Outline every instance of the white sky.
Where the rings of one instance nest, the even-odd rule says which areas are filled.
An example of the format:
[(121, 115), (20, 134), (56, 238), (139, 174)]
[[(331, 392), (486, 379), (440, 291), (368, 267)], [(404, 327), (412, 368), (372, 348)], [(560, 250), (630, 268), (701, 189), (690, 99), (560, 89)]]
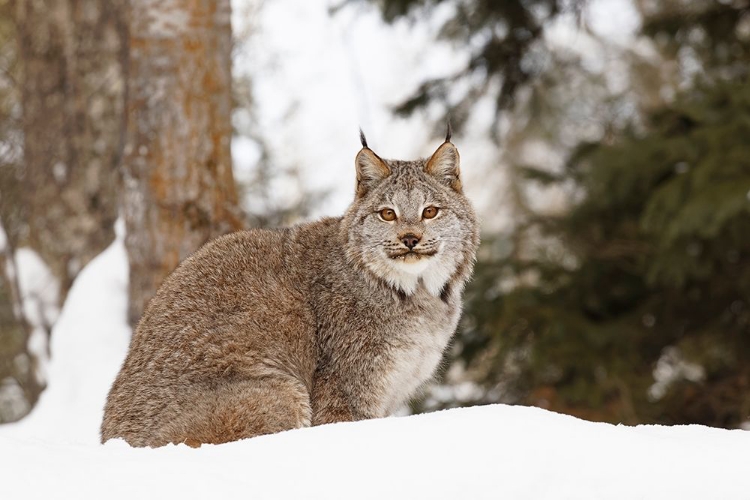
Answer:
[[(467, 56), (447, 43), (434, 41), (436, 29), (451, 7), (442, 7), (426, 22), (411, 23), (405, 20), (386, 26), (375, 7), (367, 3), (350, 5), (333, 15), (329, 14), (329, 6), (339, 4), (340, 0), (268, 0), (257, 10), (258, 0), (233, 0), (235, 30), (240, 31), (250, 22), (255, 28), (248, 45), (235, 55), (236, 74), (250, 74), (254, 83), (258, 121), (269, 141), (274, 159), (281, 166), (297, 165), (302, 172), (304, 185), (309, 188), (330, 190), (331, 194), (313, 215), (340, 215), (352, 199), (354, 180), (353, 160), (359, 148), (358, 128), (362, 126), (373, 149), (385, 158), (411, 159), (431, 154), (443, 139), (431, 133), (434, 119), (419, 112), (408, 119), (396, 118), (390, 109), (413, 92), (424, 79), (449, 74), (461, 66)], [(501, 208), (505, 182), (503, 167), (495, 164), (498, 151), (488, 138), (487, 131), (492, 119), (490, 105), (484, 114), (481, 106), (462, 134), (456, 134), (453, 141), (460, 150), (466, 191), (476, 206), (486, 229), (506, 227), (509, 214)], [(629, 0), (591, 0), (587, 21), (594, 32), (619, 44), (629, 44), (638, 25), (638, 16)], [(579, 35), (568, 18), (557, 24), (548, 37), (551, 43), (571, 48), (589, 56), (591, 65), (603, 57), (589, 37)], [(251, 141), (235, 137), (233, 148), (238, 179), (248, 178), (259, 154)], [(294, 199), (296, 186), (282, 178), (274, 186), (274, 195), (282, 199)]]

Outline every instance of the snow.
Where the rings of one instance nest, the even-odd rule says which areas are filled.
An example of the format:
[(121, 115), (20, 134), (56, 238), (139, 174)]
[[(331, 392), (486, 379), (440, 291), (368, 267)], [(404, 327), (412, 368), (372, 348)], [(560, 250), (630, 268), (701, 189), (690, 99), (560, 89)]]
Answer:
[(124, 242), (124, 223), (120, 218), (115, 225), (116, 239), (111, 245), (84, 268), (73, 283), (62, 311), (52, 330), (51, 343), (51, 359), (48, 366), (49, 383), (32, 413), (20, 422), (6, 426), (17, 435), (46, 439), (98, 443), (98, 427), (102, 417), (103, 403), (126, 353), (131, 331), (127, 323), (127, 298), (128, 268)]
[(692, 382), (702, 382), (705, 378), (705, 370), (703, 366), (697, 363), (691, 362), (684, 357), (680, 349), (675, 346), (668, 346), (663, 351), (654, 368), (653, 373), (654, 383), (648, 388), (648, 395), (650, 399), (657, 401), (663, 398), (672, 384), (681, 380), (688, 380)]
[(58, 318), (59, 310), (59, 283), (41, 257), (33, 249), (26, 247), (16, 249), (13, 260), (6, 261), (6, 272), (9, 277), (17, 279), (23, 315), (31, 329), (27, 345), (28, 351), (37, 361), (35, 376), (40, 383), (47, 381), (48, 348), (48, 331)]
[(127, 263), (120, 221), (115, 242), (79, 274), (53, 331), (49, 386), (30, 416), (18, 423), (0, 427), (0, 467), (3, 498), (49, 499), (213, 498), (246, 496), (255, 499), (473, 498), (554, 499), (718, 499), (747, 498), (750, 485), (748, 458), (750, 432), (693, 426), (619, 426), (590, 422), (536, 408), (498, 405), (450, 410), (422, 415), (346, 423), (290, 431), (222, 445), (205, 445), (199, 449), (172, 445), (157, 449), (134, 449), (118, 439), (99, 445), (98, 428), (107, 391), (126, 353), (129, 331), (126, 323)]
[(159, 8), (154, 8), (150, 6), (144, 6), (142, 12), (148, 12), (151, 16), (148, 23), (144, 23), (151, 36), (162, 38), (170, 38), (177, 37), (185, 31), (190, 22), (190, 16), (184, 9), (180, 8), (179, 2), (174, 0), (141, 0), (151, 4), (161, 4)]
[(182, 445), (153, 449), (134, 449), (117, 440), (102, 446), (28, 441), (0, 435), (0, 468), (6, 475), (2, 485), (7, 498), (213, 498), (246, 496), (255, 499), (344, 499), (407, 498), (620, 499), (648, 498), (661, 499), (747, 498), (750, 482), (747, 466), (750, 433), (691, 426), (669, 428), (652, 426), (629, 427), (592, 423), (534, 408), (493, 405), (407, 417), (338, 424), (285, 432), (238, 442), (192, 449)]

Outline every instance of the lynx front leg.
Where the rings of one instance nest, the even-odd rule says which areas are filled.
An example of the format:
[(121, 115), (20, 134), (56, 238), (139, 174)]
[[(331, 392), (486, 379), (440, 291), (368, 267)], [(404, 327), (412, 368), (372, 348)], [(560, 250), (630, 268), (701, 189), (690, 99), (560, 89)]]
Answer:
[(330, 423), (357, 420), (351, 408), (350, 404), (341, 390), (335, 377), (328, 374), (318, 372), (314, 375), (311, 401), (312, 411), (312, 426)]
[(262, 378), (227, 383), (211, 391), (203, 391), (189, 398), (189, 403), (180, 416), (166, 424), (159, 434), (158, 445), (169, 443), (184, 443), (194, 447), (204, 443), (218, 444), (291, 429), (310, 426), (311, 422), (311, 411), (309, 395), (303, 384), (296, 379), (286, 376), (270, 376)]

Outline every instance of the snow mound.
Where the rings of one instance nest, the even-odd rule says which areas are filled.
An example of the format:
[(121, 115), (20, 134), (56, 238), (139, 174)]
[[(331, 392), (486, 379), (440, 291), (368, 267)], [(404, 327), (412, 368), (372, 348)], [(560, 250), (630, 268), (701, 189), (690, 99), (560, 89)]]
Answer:
[(121, 441), (111, 441), (104, 446), (51, 444), (0, 436), (0, 458), (5, 498), (182, 498), (221, 498), (225, 495), (262, 499), (351, 499), (406, 498), (621, 499), (648, 498), (669, 499), (746, 498), (750, 487), (747, 453), (750, 448), (750, 432), (713, 429), (699, 426), (667, 427), (647, 426), (631, 427), (589, 422), (535, 408), (492, 405), (415, 416), (338, 424), (297, 430), (221, 445), (205, 445), (198, 449), (172, 445), (157, 449), (133, 449)]

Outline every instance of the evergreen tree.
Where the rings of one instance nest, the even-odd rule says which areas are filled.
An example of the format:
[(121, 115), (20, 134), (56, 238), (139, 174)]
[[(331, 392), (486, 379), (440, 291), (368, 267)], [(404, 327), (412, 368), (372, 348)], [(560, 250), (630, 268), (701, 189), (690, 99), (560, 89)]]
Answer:
[(670, 4), (644, 18), (643, 30), (666, 55), (678, 58), (683, 88), (671, 104), (652, 110), (642, 123), (613, 131), (600, 141), (578, 145), (561, 173), (530, 167), (521, 168), (520, 185), (542, 184), (568, 190), (575, 201), (565, 213), (529, 217), (510, 240), (495, 243), (502, 255), (481, 260), (470, 296), (462, 356), (487, 387), (501, 386), (502, 399), (539, 405), (589, 418), (618, 422), (697, 423), (734, 427), (750, 418), (750, 231), (750, 86), (747, 79), (748, 45), (748, 8), (729, 2), (706, 1), (678, 8)]
[[(575, 152), (562, 175), (552, 175), (527, 167), (528, 179), (549, 184), (574, 183), (581, 199), (566, 214), (531, 219), (524, 229), (537, 231), (536, 250), (515, 251), (507, 258), (482, 260), (468, 306), (470, 323), (477, 326), (466, 333), (466, 358), (490, 368), (484, 372), (490, 384), (503, 381), (517, 400), (591, 418), (621, 422), (698, 423), (733, 427), (747, 419), (750, 408), (750, 307), (750, 146), (744, 138), (750, 134), (750, 85), (726, 82), (688, 92), (672, 105), (651, 115), (646, 132), (625, 131), (611, 143), (584, 144)], [(516, 285), (508, 294), (493, 293), (502, 278)], [(482, 351), (492, 362), (472, 354)], [(509, 378), (508, 366), (516, 372)]]
[[(380, 6), (384, 20), (389, 22), (418, 13), (423, 17), (439, 5), (450, 5), (451, 13), (441, 25), (438, 37), (463, 46), (469, 54), (466, 64), (456, 72), (423, 82), (408, 99), (396, 106), (396, 114), (408, 115), (432, 102), (441, 102), (455, 129), (461, 127), (480, 98), (491, 92), (495, 105), (494, 132), (502, 112), (513, 107), (517, 92), (534, 81), (547, 69), (549, 55), (541, 41), (547, 25), (559, 16), (571, 12), (579, 15), (586, 0), (477, 0), (465, 1), (443, 0), (367, 0)], [(440, 121), (441, 130), (446, 120), (444, 116)], [(455, 92), (461, 87), (463, 92)]]

